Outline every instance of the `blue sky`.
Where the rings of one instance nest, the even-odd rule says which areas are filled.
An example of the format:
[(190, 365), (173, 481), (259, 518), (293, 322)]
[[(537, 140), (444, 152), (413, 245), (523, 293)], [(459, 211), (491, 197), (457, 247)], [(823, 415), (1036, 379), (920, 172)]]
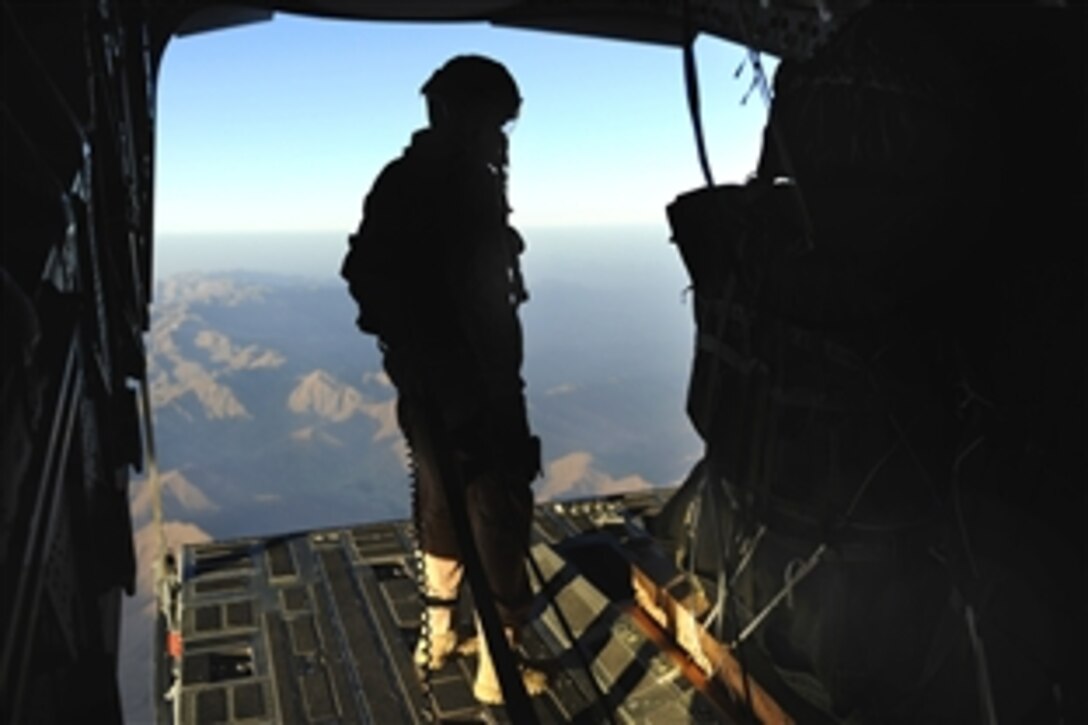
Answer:
[[(358, 222), (361, 199), (383, 165), (401, 152), (412, 131), (425, 123), (420, 86), (433, 70), (456, 53), (479, 52), (504, 62), (518, 79), (525, 101), (512, 137), (510, 192), (515, 224), (524, 228), (628, 224), (666, 225), (664, 207), (678, 194), (702, 183), (685, 100), (680, 49), (472, 24), (422, 24), (333, 21), (277, 15), (276, 20), (172, 40), (166, 51), (159, 82), (156, 184), (156, 231), (161, 234), (322, 231), (347, 232)], [(766, 110), (757, 92), (742, 106), (752, 78), (751, 67), (733, 75), (746, 58), (745, 48), (704, 36), (697, 43), (705, 125), (712, 166), (718, 181), (741, 181), (754, 168)]]

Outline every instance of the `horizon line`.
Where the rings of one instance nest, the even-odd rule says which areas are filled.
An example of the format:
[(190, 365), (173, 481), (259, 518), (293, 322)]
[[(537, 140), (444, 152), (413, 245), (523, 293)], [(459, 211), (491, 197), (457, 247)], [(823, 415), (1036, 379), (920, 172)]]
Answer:
[[(266, 235), (319, 234), (352, 234), (355, 228), (328, 227), (324, 228), (315, 228), (237, 229), (191, 229), (179, 230), (171, 229), (155, 230), (152, 235), (153, 239), (158, 237), (232, 235)], [(669, 223), (663, 212), (660, 220), (597, 221), (589, 222), (563, 222), (525, 223), (518, 225), (511, 225), (519, 229), (537, 229), (560, 230), (629, 227), (651, 227)]]

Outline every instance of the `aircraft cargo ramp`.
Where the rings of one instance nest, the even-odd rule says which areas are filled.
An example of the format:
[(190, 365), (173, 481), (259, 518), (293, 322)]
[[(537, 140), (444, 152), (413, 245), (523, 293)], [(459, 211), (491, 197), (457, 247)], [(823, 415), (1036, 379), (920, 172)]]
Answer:
[[(509, 722), (504, 707), (481, 707), (472, 696), (475, 654), (454, 657), (423, 684), (411, 659), (421, 617), (410, 523), (392, 522), (185, 546), (181, 551), (170, 619), (160, 618), (162, 651), (158, 660), (159, 720), (181, 724), (223, 722), (335, 723), (344, 722)], [(550, 674), (548, 691), (532, 701), (539, 722), (632, 723), (740, 722), (740, 671), (739, 667), (698, 623), (707, 601), (665, 555), (643, 524), (660, 508), (670, 491), (651, 491), (602, 499), (544, 504), (537, 506), (532, 535), (534, 609), (521, 645), (523, 657)], [(760, 721), (790, 720), (752, 680), (746, 690)], [(461, 632), (472, 637), (472, 619), (466, 584), (459, 613)]]

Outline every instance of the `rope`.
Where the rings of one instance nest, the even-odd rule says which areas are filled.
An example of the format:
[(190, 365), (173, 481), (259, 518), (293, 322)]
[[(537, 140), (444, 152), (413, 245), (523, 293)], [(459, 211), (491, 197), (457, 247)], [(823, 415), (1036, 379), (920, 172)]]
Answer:
[(701, 516), (702, 500), (705, 490), (707, 476), (704, 472), (700, 477), (696, 493), (686, 509), (684, 523), (687, 533), (687, 540), (685, 545), (687, 549), (688, 569), (687, 573), (690, 579), (694, 580), (695, 575), (698, 535), (699, 523)]
[(855, 511), (872, 482), (885, 465), (899, 449), (901, 444), (905, 444), (905, 436), (900, 435), (892, 444), (882, 457), (876, 461), (864, 478), (852, 498), (842, 519), (841, 527), (845, 527), (847, 523), (852, 517)]
[[(805, 560), (795, 559), (788, 564), (784, 573), (784, 585), (748, 624), (732, 644), (734, 648), (742, 644), (785, 599), (792, 608), (792, 597), (794, 588), (807, 577), (821, 560), (827, 549), (827, 542), (821, 542)], [(901, 436), (879, 460), (872, 467), (855, 492), (838, 528), (845, 528), (876, 475), (905, 441), (905, 436)], [(743, 565), (747, 565), (766, 527), (761, 526), (757, 533), (750, 551), (745, 556), (738, 568), (738, 574)]]
[[(726, 536), (722, 528), (721, 516), (717, 514), (721, 511), (721, 503), (718, 496), (721, 491), (721, 481), (719, 477), (710, 490), (711, 494), (712, 517), (715, 535), (716, 547), (719, 554), (719, 564), (716, 574), (716, 608), (726, 601), (731, 593), (725, 563), (729, 548), (726, 541)], [(717, 616), (714, 622), (716, 639), (722, 640), (724, 629), (724, 616)]]
[(739, 79), (747, 62), (753, 67), (753, 79), (741, 99), (740, 105), (745, 106), (754, 91), (759, 89), (766, 108), (769, 107), (772, 96), (762, 64), (759, 52), (749, 47), (746, 59), (742, 60), (735, 70), (733, 75), (734, 79)]
[[(718, 550), (720, 554), (717, 578), (715, 629), (715, 636), (718, 641), (724, 641), (724, 629), (727, 608), (732, 610), (731, 622), (735, 633), (738, 623), (735, 605), (735, 599), (732, 595), (733, 586), (739, 572), (729, 577), (725, 561), (729, 553), (721, 526), (719, 494), (727, 494), (724, 490), (724, 478), (716, 477), (711, 496), (714, 514), (713, 518)], [(746, 659), (742, 648), (738, 646), (736, 650), (741, 670), (745, 709), (750, 716), (753, 712), (751, 690)], [(721, 667), (721, 660), (717, 667)]]
[[(766, 531), (766, 525), (760, 524), (755, 534), (741, 545), (742, 558), (729, 580), (735, 584), (752, 559)], [(704, 626), (709, 626), (717, 617), (722, 616), (723, 606), (721, 601), (717, 601), (712, 609), (705, 617)], [(730, 607), (735, 597), (729, 597)], [(728, 591), (732, 592), (732, 586), (729, 586)]]
[[(968, 602), (964, 607), (964, 616), (974, 660), (981, 720), (986, 725), (996, 725), (997, 720), (985, 649), (977, 627), (977, 620), (974, 609)], [(971, 543), (964, 514), (960, 488), (960, 473), (963, 464), (986, 439), (980, 434), (956, 455), (953, 466), (952, 505), (963, 549), (973, 580), (979, 580), (980, 573)]]
[[(808, 249), (814, 248), (815, 240), (814, 226), (793, 161), (779, 127), (770, 111), (773, 94), (762, 65), (760, 52), (754, 49), (750, 43), (745, 43), (748, 47), (748, 59), (753, 69), (753, 83), (742, 99), (742, 106), (754, 88), (758, 87), (768, 112), (767, 126), (777, 151), (779, 160), (784, 171), (792, 182), (791, 187), (794, 192), (795, 201), (800, 215), (805, 233), (805, 240)], [(737, 17), (743, 37), (750, 39), (751, 35), (742, 11), (738, 8)]]
[(997, 725), (996, 710), (989, 676), (986, 656), (982, 640), (977, 630), (977, 623), (973, 608), (969, 604), (965, 606), (965, 618), (972, 650), (974, 655), (982, 721), (986, 725)]
[(731, 647), (736, 648), (746, 640), (763, 622), (787, 597), (792, 595), (794, 587), (806, 578), (811, 571), (818, 565), (827, 549), (827, 543), (820, 543), (803, 563), (797, 568), (792, 577), (789, 571), (786, 572), (784, 585), (779, 591), (749, 623), (735, 640), (731, 643)]
[(752, 538), (746, 543), (744, 552), (742, 557), (733, 576), (734, 580), (743, 573), (753, 557), (761, 541), (767, 530), (765, 524), (760, 524)]

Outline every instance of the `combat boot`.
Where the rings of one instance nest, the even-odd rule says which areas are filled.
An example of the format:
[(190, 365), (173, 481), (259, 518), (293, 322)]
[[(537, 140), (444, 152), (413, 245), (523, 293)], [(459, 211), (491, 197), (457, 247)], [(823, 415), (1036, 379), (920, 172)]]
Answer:
[[(501, 705), (505, 702), (502, 690), (483, 631), (477, 616), (478, 648), (478, 664), (473, 689), (474, 697), (481, 703), (488, 705)], [(519, 670), (526, 692), (530, 697), (542, 694), (548, 685), (546, 673), (519, 663)], [(504, 632), (511, 649), (515, 649), (517, 639), (515, 628), (504, 627)]]
[(442, 668), (450, 656), (457, 651), (458, 637), (454, 619), (458, 591), (463, 572), (461, 562), (424, 553), (423, 557), (426, 592), (430, 603), (424, 608), (425, 626), (421, 628), (421, 635), (417, 642), (413, 658), (417, 667), (434, 671)]

